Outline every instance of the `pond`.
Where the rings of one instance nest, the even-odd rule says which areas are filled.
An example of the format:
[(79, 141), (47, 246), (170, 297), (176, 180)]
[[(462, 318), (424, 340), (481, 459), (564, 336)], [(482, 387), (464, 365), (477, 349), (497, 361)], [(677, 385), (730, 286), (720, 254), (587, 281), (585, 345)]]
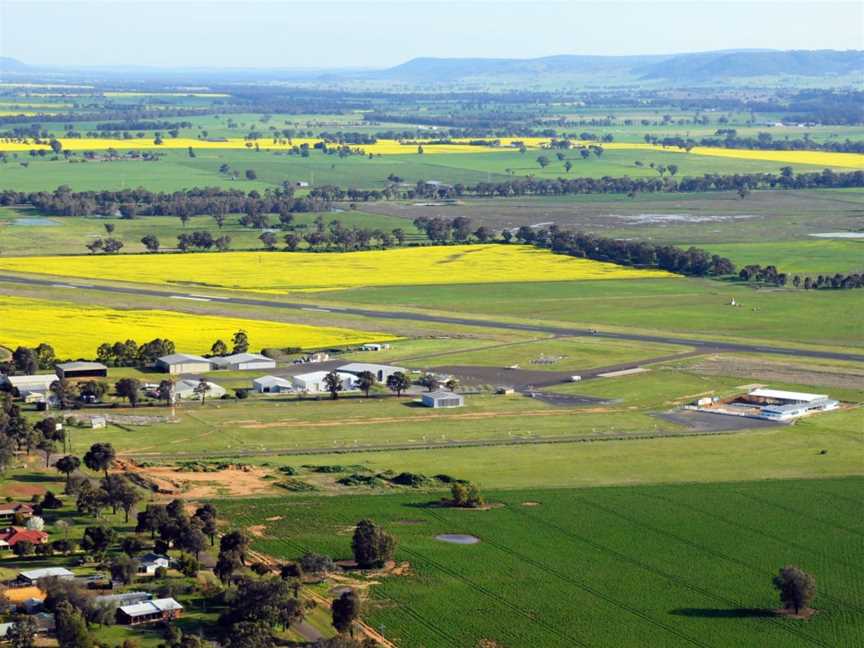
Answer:
[(468, 545), (476, 544), (480, 542), (480, 539), (474, 536), (465, 534), (440, 534), (435, 537), (436, 540), (453, 544)]
[(10, 223), (15, 226), (40, 227), (60, 226), (60, 223), (52, 219), (40, 217), (24, 217), (15, 219)]
[(812, 237), (825, 238), (859, 239), (864, 239), (864, 232), (831, 232), (827, 233), (812, 233), (808, 235)]

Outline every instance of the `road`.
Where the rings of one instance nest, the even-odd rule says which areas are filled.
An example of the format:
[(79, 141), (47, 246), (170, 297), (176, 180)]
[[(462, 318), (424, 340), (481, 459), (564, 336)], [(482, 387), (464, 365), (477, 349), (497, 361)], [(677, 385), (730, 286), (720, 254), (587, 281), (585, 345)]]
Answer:
[(387, 320), (402, 320), (521, 331), (571, 337), (592, 335), (602, 338), (689, 346), (706, 353), (717, 352), (761, 353), (846, 361), (864, 362), (864, 354), (810, 350), (667, 336), (646, 335), (633, 333), (595, 332), (591, 329), (505, 322), (488, 319), (475, 319), (400, 311), (381, 311), (371, 309), (348, 307), (318, 306), (306, 303), (293, 303), (259, 298), (215, 296), (175, 292), (143, 287), (111, 286), (99, 286), (69, 282), (64, 280), (35, 278), (0, 275), (0, 282), (27, 286), (114, 293), (168, 299), (231, 304), (246, 306), (340, 314)]

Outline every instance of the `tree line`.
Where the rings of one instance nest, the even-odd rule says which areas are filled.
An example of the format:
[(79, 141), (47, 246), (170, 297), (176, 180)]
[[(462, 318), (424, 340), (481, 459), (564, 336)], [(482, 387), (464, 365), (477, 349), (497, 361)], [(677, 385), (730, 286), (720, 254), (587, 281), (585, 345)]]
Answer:
[(683, 149), (688, 151), (697, 146), (752, 150), (779, 150), (783, 151), (806, 150), (858, 153), (864, 153), (864, 140), (853, 140), (817, 142), (807, 137), (793, 139), (783, 138), (774, 138), (772, 134), (767, 132), (759, 132), (756, 137), (743, 137), (738, 135), (736, 129), (726, 128), (715, 131), (714, 137), (705, 137), (700, 139), (686, 138), (678, 136), (660, 137), (646, 133), (644, 140), (649, 143), (666, 147), (673, 147)]
[(820, 275), (813, 277), (798, 274), (792, 275), (780, 271), (773, 265), (763, 266), (751, 264), (742, 268), (739, 272), (739, 278), (744, 281), (752, 281), (780, 286), (786, 286), (790, 284), (796, 288), (801, 288), (806, 290), (839, 289), (851, 289), (864, 287), (864, 273), (854, 273), (846, 274), (836, 273), (832, 275)]

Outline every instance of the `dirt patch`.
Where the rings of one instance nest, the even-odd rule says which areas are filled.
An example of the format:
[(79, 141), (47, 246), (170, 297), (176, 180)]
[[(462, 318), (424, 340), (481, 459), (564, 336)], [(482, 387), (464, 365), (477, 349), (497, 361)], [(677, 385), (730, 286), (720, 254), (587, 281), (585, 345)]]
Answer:
[(211, 472), (185, 472), (169, 466), (158, 466), (145, 468), (136, 467), (135, 472), (143, 478), (152, 482), (159, 487), (159, 492), (169, 495), (182, 495), (188, 499), (207, 499), (216, 496), (240, 497), (274, 492), (273, 481), (266, 479), (269, 475), (267, 470), (256, 467), (232, 468)]
[(5, 483), (3, 490), (4, 495), (15, 499), (28, 500), (35, 495), (44, 495), (45, 491), (45, 488), (40, 486), (13, 482)]
[(277, 521), (284, 519), (283, 516), (277, 515), (276, 516), (272, 516), (267, 518), (265, 518), (265, 520), (270, 522)]
[(536, 507), (541, 505), (541, 503), (536, 501), (526, 501), (521, 503), (522, 506), (527, 507)]
[(252, 536), (260, 538), (265, 537), (266, 525), (254, 525), (247, 527), (247, 530)]
[(812, 608), (807, 608), (800, 610), (797, 614), (794, 610), (783, 608), (773, 610), (774, 614), (778, 616), (791, 619), (808, 620), (814, 616), (819, 611)]

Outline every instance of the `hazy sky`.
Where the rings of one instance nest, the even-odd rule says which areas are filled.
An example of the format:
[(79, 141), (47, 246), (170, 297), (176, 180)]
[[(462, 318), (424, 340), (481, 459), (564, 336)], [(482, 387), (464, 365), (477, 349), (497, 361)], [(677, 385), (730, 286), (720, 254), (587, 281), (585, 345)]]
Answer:
[(619, 54), (666, 53), (736, 48), (817, 49), (864, 49), (864, 2), (782, 1), (769, 2), (695, 1), (515, 2), (506, 0), (459, 2), (432, 0), (273, 2), (250, 0), (172, 1), (125, 0), (95, 1), (0, 0), (0, 54), (35, 64), (272, 67), (387, 67), (417, 56), (458, 57), (531, 57), (555, 54)]

